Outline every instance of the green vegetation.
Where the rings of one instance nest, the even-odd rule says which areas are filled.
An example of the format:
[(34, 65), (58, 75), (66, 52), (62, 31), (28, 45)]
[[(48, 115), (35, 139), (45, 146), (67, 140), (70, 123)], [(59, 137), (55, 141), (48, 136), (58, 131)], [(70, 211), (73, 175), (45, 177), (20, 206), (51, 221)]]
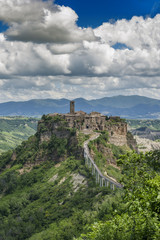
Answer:
[(83, 143), (89, 139), (90, 137), (90, 135), (89, 134), (85, 134), (81, 132), (78, 132), (77, 139), (78, 137), (78, 143), (80, 147), (83, 147)]
[(160, 120), (156, 119), (158, 120), (126, 120), (128, 124), (132, 129), (136, 129), (142, 127), (147, 127), (153, 130), (160, 130)]
[(21, 142), (28, 139), (31, 135), (35, 134), (37, 127), (37, 122), (38, 120), (34, 118), (13, 117), (0, 117), (0, 153), (1, 153), (10, 149), (13, 149), (20, 144), (21, 144)]
[(111, 118), (106, 117), (106, 126), (111, 126), (116, 125), (122, 123), (126, 123), (126, 119), (121, 118), (117, 117)]
[(160, 167), (157, 170), (157, 165), (160, 166), (160, 151), (155, 152), (146, 155), (133, 153), (129, 153), (121, 157), (118, 163), (122, 166), (124, 175), (123, 179), (124, 189), (123, 201), (123, 205), (120, 199), (119, 207), (112, 212), (112, 216), (109, 220), (106, 215), (106, 221), (99, 221), (87, 227), (84, 234), (82, 234), (80, 238), (77, 238), (77, 240), (125, 240), (132, 239), (137, 240), (154, 239), (158, 240), (160, 235), (160, 210), (159, 205), (160, 199), (159, 195), (160, 189)]
[[(115, 206), (118, 205), (118, 193), (111, 193), (111, 189), (99, 188), (96, 184), (89, 170), (85, 167), (83, 159), (76, 159), (73, 154), (69, 156), (62, 162), (47, 160), (37, 165), (35, 155), (43, 151), (46, 156), (45, 150), (50, 157), (50, 151), (57, 152), (61, 158), (70, 148), (66, 143), (66, 139), (59, 139), (53, 135), (51, 139), (48, 143), (38, 145), (39, 141), (38, 137), (34, 136), (20, 146), (15, 151), (18, 157), (13, 162), (11, 159), (12, 152), (5, 153), (1, 158), (0, 193), (1, 198), (0, 207), (0, 239), (5, 240), (13, 240), (28, 239), (33, 240), (42, 239), (71, 240), (74, 236), (78, 237), (87, 224), (91, 224), (97, 219), (103, 219), (106, 212), (110, 215), (113, 208), (112, 204), (115, 200)], [(4, 168), (9, 164), (11, 168)]]
[(118, 182), (122, 177), (120, 169), (119, 170), (116, 166), (110, 165), (110, 162), (115, 162), (116, 164), (116, 159), (118, 159), (120, 155), (125, 153), (128, 150), (127, 147), (123, 146), (124, 147), (115, 146), (114, 144), (110, 144), (109, 141), (109, 136), (107, 131), (102, 131), (100, 136), (96, 139), (90, 142), (88, 146), (93, 151), (94, 155), (94, 160), (96, 164), (104, 175), (105, 175), (107, 172), (108, 176), (115, 178)]
[(120, 182), (122, 177), (122, 175), (120, 169), (117, 168), (111, 165), (107, 165), (106, 169), (108, 176), (115, 178), (118, 182)]
[[(69, 129), (63, 119), (44, 116), (38, 127), (38, 132), (13, 150), (3, 153), (0, 157), (0, 240), (71, 240), (75, 239), (80, 240), (126, 240), (130, 239), (135, 240), (158, 240), (160, 235), (160, 151), (150, 152), (145, 155), (132, 152), (126, 153), (126, 147), (117, 147), (108, 142), (108, 133), (103, 131), (100, 137), (90, 143), (89, 146), (92, 150), (97, 164), (102, 171), (106, 171), (111, 176), (115, 178), (123, 184), (125, 188), (114, 191), (106, 187), (100, 188), (95, 182), (95, 180), (90, 171), (85, 165), (81, 146), (88, 136), (81, 134), (77, 137), (75, 129)], [(118, 161), (119, 168), (109, 164), (113, 161)]]

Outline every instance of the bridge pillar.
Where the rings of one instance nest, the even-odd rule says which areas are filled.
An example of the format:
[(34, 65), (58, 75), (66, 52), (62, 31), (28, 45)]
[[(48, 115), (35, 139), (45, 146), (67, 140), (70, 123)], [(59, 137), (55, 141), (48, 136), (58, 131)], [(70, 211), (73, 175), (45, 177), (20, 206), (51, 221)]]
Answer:
[(94, 175), (94, 165), (92, 163), (92, 175)]
[(98, 183), (98, 173), (96, 169), (96, 183)]
[(104, 185), (104, 178), (102, 178), (102, 188)]
[(102, 185), (102, 179), (100, 175), (100, 188)]
[(104, 181), (103, 177), (100, 176), (100, 187), (103, 187), (103, 179)]
[(109, 181), (107, 180), (105, 180), (105, 186), (108, 187), (109, 187)]
[(115, 187), (113, 183), (111, 185), (110, 183), (110, 187), (113, 191)]
[(100, 180), (100, 176), (98, 172), (97, 173), (98, 177), (97, 175), (98, 184)]

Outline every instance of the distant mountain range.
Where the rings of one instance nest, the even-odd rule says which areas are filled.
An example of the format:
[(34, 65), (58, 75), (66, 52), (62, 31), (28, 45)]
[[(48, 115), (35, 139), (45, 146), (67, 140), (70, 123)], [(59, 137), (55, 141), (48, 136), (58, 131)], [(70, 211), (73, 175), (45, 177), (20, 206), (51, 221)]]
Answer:
[[(96, 111), (109, 116), (120, 116), (124, 118), (131, 119), (160, 119), (160, 100), (145, 97), (134, 95), (130, 96), (121, 96), (107, 97), (99, 99), (91, 100), (87, 100), (82, 98), (78, 98), (73, 101), (75, 101), (76, 111), (82, 110), (86, 112)], [(55, 112), (60, 113), (65, 113), (69, 112), (69, 106), (70, 100), (66, 99), (34, 99), (36, 100), (31, 100), (23, 102), (12, 102), (0, 103), (0, 116), (33, 116), (39, 117), (44, 114), (53, 113)]]

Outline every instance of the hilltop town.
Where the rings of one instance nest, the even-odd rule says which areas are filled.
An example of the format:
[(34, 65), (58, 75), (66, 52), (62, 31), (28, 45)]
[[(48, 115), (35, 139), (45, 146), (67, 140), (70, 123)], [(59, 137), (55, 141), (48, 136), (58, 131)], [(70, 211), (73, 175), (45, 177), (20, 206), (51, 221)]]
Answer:
[[(57, 114), (59, 113), (50, 114), (46, 115), (52, 119), (53, 119), (58, 116), (62, 119), (67, 123), (67, 127), (81, 131), (83, 131), (87, 130), (91, 132), (92, 131), (107, 131), (109, 135), (109, 139), (111, 144), (115, 144), (116, 146), (120, 146), (127, 145), (132, 148), (136, 150), (136, 142), (133, 138), (131, 134), (128, 133), (127, 128), (127, 124), (125, 120), (117, 116), (110, 116), (110, 117), (100, 114), (102, 113), (96, 112), (92, 112), (89, 114), (82, 111), (75, 111), (75, 102), (71, 100), (70, 105), (70, 112), (66, 114)], [(56, 134), (56, 129), (60, 126), (56, 124), (55, 125), (54, 120), (52, 126), (50, 126), (50, 131), (51, 129), (52, 133)], [(40, 126), (42, 123), (47, 124), (43, 118), (42, 116), (42, 120), (40, 120), (38, 125)], [(47, 136), (45, 132), (42, 137), (42, 140), (44, 137), (45, 141), (46, 141), (48, 137)]]

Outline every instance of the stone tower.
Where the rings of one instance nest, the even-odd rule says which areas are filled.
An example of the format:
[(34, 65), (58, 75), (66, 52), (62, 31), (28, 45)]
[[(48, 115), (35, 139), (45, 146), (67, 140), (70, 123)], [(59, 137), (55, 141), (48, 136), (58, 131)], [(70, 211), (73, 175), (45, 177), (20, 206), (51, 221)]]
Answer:
[(75, 102), (74, 101), (70, 101), (70, 114), (74, 114), (75, 112)]

